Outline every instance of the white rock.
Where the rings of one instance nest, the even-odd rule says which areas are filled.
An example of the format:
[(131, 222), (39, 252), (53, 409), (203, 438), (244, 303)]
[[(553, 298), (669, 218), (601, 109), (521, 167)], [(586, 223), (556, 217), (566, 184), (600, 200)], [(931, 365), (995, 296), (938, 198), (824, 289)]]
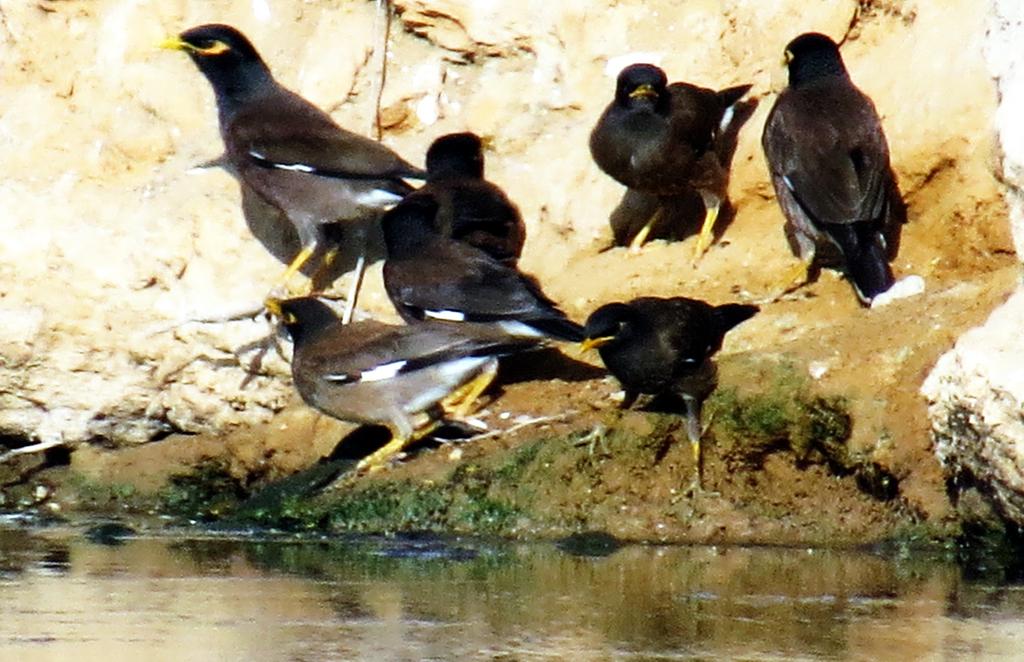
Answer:
[(922, 386), (921, 392), (928, 400), (937, 456), (952, 476), (967, 475), (988, 488), (1001, 512), (1019, 525), (1024, 525), (1024, 331), (1024, 291), (1020, 291), (991, 315), (985, 324), (968, 332), (958, 340), (953, 350), (942, 356)]
[(925, 291), (925, 281), (921, 276), (915, 275), (911, 275), (901, 279), (895, 283), (886, 291), (876, 296), (872, 301), (871, 308), (879, 308), (887, 305), (897, 300), (921, 294)]

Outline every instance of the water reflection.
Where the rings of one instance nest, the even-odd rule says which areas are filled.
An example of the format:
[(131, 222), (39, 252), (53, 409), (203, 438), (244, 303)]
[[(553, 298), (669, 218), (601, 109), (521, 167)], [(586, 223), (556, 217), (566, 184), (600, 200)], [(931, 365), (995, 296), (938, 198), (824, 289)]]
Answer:
[(627, 547), (605, 557), (574, 557), (548, 544), (513, 545), (470, 541), (353, 539), (328, 543), (275, 541), (131, 539), (116, 547), (92, 543), (79, 532), (0, 530), (0, 659), (74, 659), (79, 660), (156, 659), (439, 660), (462, 659), (679, 659), (720, 657), (751, 659), (921, 659), (955, 657), (1015, 658), (1024, 650), (1024, 589), (964, 582), (955, 565), (892, 560), (864, 553), (778, 549)]

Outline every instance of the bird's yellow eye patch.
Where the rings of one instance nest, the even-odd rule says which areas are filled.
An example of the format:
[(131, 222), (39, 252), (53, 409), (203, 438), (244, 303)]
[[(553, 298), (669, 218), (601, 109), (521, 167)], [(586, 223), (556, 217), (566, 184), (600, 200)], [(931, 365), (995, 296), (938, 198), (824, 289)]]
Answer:
[(793, 52), (788, 49), (786, 49), (784, 53), (784, 62), (787, 66), (793, 59)]
[(656, 98), (658, 95), (657, 91), (649, 84), (641, 84), (628, 94), (630, 98)]
[(230, 46), (224, 42), (219, 40), (211, 40), (207, 45), (199, 46), (183, 40), (177, 36), (168, 38), (157, 44), (160, 48), (190, 52), (209, 56), (218, 55), (231, 50)]
[(214, 40), (210, 45), (203, 47), (199, 47), (195, 48), (195, 52), (204, 55), (219, 55), (231, 50), (231, 48), (225, 42), (218, 40)]

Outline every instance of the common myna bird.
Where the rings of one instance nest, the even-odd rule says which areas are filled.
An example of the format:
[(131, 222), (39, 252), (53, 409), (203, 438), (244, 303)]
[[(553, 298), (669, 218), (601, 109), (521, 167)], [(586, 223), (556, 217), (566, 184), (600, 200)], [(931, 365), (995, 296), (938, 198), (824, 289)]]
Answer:
[[(294, 226), (302, 247), (278, 282), (283, 285), (313, 255), (322, 239), (324, 224), (371, 219), (413, 190), (402, 178), (422, 178), (425, 174), (379, 143), (341, 128), (326, 113), (277, 82), (249, 39), (228, 25), (212, 24), (194, 27), (162, 43), (163, 47), (185, 51), (212, 85), (217, 103), (220, 129), (228, 161), (245, 186), (283, 213)], [(366, 258), (360, 255), (345, 317), (350, 318)], [(365, 236), (355, 240), (365, 243)]]
[(572, 321), (544, 294), (534, 279), (500, 262), (484, 251), (472, 245), (446, 237), (435, 230), (434, 219), (440, 207), (432, 195), (416, 195), (408, 198), (385, 214), (381, 220), (387, 252), (383, 273), (385, 288), (390, 299), (403, 319), (410, 323), (426, 320), (439, 320), (455, 323), (471, 322), (496, 324), (510, 334), (533, 338), (547, 337), (576, 342), (582, 340), (582, 327)]
[[(615, 96), (599, 119), (590, 136), (590, 151), (597, 165), (606, 173), (630, 189), (667, 197), (679, 196), (695, 191), (699, 193), (705, 208), (705, 217), (697, 240), (696, 257), (700, 257), (711, 245), (715, 220), (726, 195), (728, 177), (726, 156), (721, 153), (719, 138), (729, 122), (732, 107), (752, 86), (746, 85), (716, 91), (681, 82), (668, 84), (665, 72), (652, 64), (635, 64), (623, 69), (617, 77)], [(639, 250), (662, 212), (659, 208), (633, 237), (630, 248)]]
[(711, 305), (701, 301), (682, 297), (665, 298), (643, 297), (624, 303), (611, 303), (598, 308), (586, 320), (583, 350), (597, 348), (606, 367), (621, 383), (625, 392), (624, 407), (630, 407), (641, 394), (657, 396), (665, 394), (677, 396), (686, 404), (687, 431), (691, 444), (696, 470), (695, 486), (701, 487), (701, 404), (716, 387), (717, 371), (711, 357), (720, 349), (726, 332), (758, 312), (758, 306), (739, 304)]
[(902, 204), (891, 168), (888, 146), (878, 114), (871, 100), (851, 82), (836, 43), (823, 34), (807, 33), (796, 38), (785, 48), (790, 82), (777, 99), (768, 116), (761, 141), (776, 195), (786, 218), (785, 232), (791, 247), (801, 262), (787, 280), (785, 292), (805, 284), (815, 261), (845, 270), (861, 302), (867, 306), (875, 296), (889, 289), (895, 281), (888, 261), (894, 257), (901, 220), (897, 215)]
[(463, 418), (495, 376), (498, 356), (535, 347), (536, 341), (513, 337), (490, 325), (456, 325), (434, 322), (399, 327), (369, 320), (343, 325), (329, 306), (312, 296), (286, 300), (267, 299), (268, 310), (280, 320), (293, 341), (292, 373), (295, 387), (305, 402), (330, 416), (352, 422), (387, 425), (393, 434), (390, 442), (359, 462), (358, 469), (378, 467), (411, 443), (430, 433), (443, 417)]
[(434, 221), (436, 228), (441, 235), (476, 246), (507, 266), (515, 266), (521, 254), (525, 238), (525, 226), (518, 209), (498, 187), (484, 179), (484, 161), (480, 137), (472, 133), (466, 132), (441, 136), (432, 143), (426, 154), (427, 183), (413, 195), (428, 195), (433, 197), (439, 207)]

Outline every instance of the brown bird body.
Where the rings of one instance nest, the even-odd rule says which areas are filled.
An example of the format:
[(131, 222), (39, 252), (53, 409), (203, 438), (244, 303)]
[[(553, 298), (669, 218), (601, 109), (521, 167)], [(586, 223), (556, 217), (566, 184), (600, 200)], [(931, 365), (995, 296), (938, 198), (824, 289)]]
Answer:
[(480, 138), (471, 133), (456, 133), (443, 136), (433, 142), (426, 155), (427, 183), (412, 196), (431, 196), (436, 203), (435, 228), (440, 235), (469, 244), (487, 253), (497, 260), (509, 266), (515, 266), (522, 252), (526, 234), (525, 225), (518, 210), (501, 189), (484, 178), (484, 160)]
[[(227, 25), (212, 24), (192, 28), (164, 42), (163, 46), (186, 52), (211, 84), (217, 101), (220, 132), (225, 146), (227, 161), (244, 186), (269, 206), (280, 211), (297, 233), (301, 248), (279, 281), (283, 285), (293, 273), (301, 269), (325, 239), (324, 225), (351, 223), (360, 235), (368, 231), (362, 222), (374, 218), (413, 189), (403, 178), (422, 178), (425, 174), (381, 144), (341, 128), (321, 109), (278, 83), (250, 41), (237, 30)], [(361, 251), (346, 316), (350, 317), (361, 276), (366, 250)], [(269, 244), (288, 245), (287, 239), (260, 238)], [(366, 236), (357, 236), (351, 240), (365, 246)], [(276, 256), (280, 252), (268, 246)]]
[[(617, 80), (615, 97), (599, 119), (590, 136), (590, 151), (597, 165), (613, 178), (633, 190), (662, 197), (681, 196), (694, 191), (700, 193), (705, 206), (706, 216), (698, 242), (698, 255), (708, 247), (719, 206), (724, 199), (728, 180), (727, 161), (718, 141), (729, 110), (751, 87), (747, 85), (717, 91), (681, 82), (668, 84), (663, 70), (648, 64), (638, 64), (623, 69)], [(634, 239), (634, 246), (643, 243), (657, 219), (652, 217)]]
[(514, 335), (533, 338), (551, 337), (575, 342), (582, 338), (582, 328), (571, 320), (546, 296), (533, 278), (500, 262), (480, 248), (442, 235), (433, 227), (438, 208), (437, 202), (429, 195), (411, 196), (385, 214), (382, 223), (388, 254), (383, 270), (385, 288), (390, 299), (403, 319), (410, 323), (431, 319), (457, 323), (473, 322), (494, 324)]
[(420, 172), (381, 144), (344, 130), (326, 114), (301, 97), (280, 86), (276, 87), (238, 110), (221, 130), (228, 157), (242, 179), (260, 196), (286, 213), (295, 224), (304, 247), (318, 241), (319, 225), (379, 215), (384, 206), (396, 203), (413, 189), (401, 178), (420, 176)]
[(790, 83), (780, 94), (766, 120), (762, 143), (777, 198), (786, 218), (785, 231), (793, 251), (801, 260), (800, 270), (788, 289), (806, 283), (808, 269), (815, 263), (845, 269), (862, 303), (868, 304), (895, 281), (889, 264), (897, 247), (903, 207), (891, 168), (889, 151), (881, 121), (871, 100), (851, 82), (834, 41), (823, 35), (812, 33), (795, 38), (787, 49), (790, 59)]
[(392, 442), (363, 461), (359, 467), (378, 465), (413, 441), (430, 432), (438, 420), (446, 413), (446, 400), (470, 384), (471, 401), (490, 383), (496, 373), (497, 357), (534, 347), (536, 342), (510, 336), (489, 325), (454, 325), (432, 322), (409, 326), (396, 326), (369, 320), (344, 325), (325, 304), (311, 297), (279, 301), (273, 300), (267, 305), (281, 319), (293, 342), (292, 373), (295, 387), (305, 402), (328, 415), (347, 421), (387, 425), (393, 434)]

